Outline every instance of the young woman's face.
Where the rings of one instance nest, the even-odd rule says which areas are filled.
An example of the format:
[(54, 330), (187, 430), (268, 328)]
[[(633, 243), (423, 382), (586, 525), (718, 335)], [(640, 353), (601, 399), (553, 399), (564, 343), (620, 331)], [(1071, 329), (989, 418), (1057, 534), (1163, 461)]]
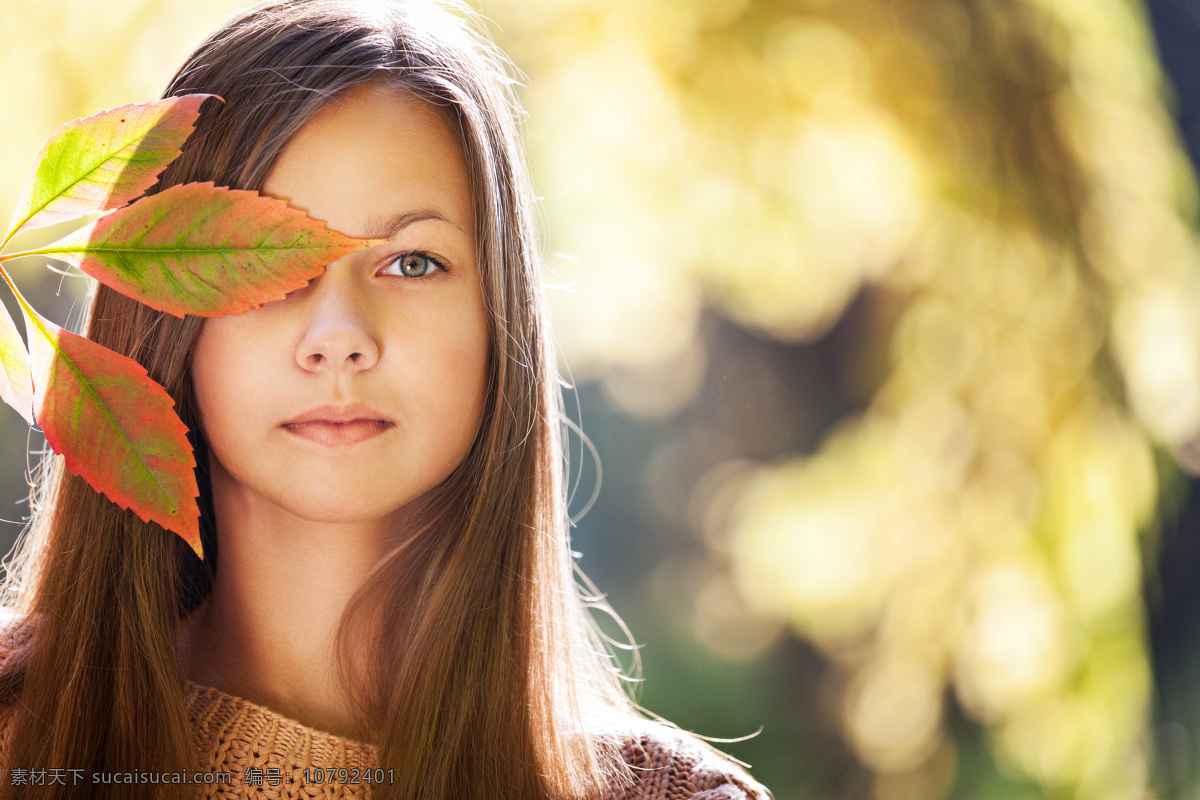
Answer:
[(251, 508), (264, 502), (311, 521), (350, 522), (377, 519), (398, 511), (446, 478), (466, 455), (480, 422), (486, 382), (489, 336), (476, 253), (472, 189), (462, 152), (449, 125), (432, 105), (406, 94), (370, 85), (353, 90), (304, 126), (287, 146), (262, 189), (344, 233), (389, 241), (330, 264), (322, 276), (283, 299), (241, 315), (205, 320), (192, 357), (193, 384), (202, 430), (209, 445), (214, 494), (218, 501)]

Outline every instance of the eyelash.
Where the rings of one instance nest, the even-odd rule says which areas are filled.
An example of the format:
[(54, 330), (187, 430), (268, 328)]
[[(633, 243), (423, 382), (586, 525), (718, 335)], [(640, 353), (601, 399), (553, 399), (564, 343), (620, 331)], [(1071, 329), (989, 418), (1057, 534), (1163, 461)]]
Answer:
[(420, 281), (435, 278), (440, 274), (449, 273), (449, 269), (442, 261), (426, 252), (422, 251), (409, 251), (397, 254), (388, 260), (380, 273), (405, 259), (413, 256), (425, 259), (437, 269), (420, 276), (411, 276), (400, 274), (395, 274), (388, 276), (411, 280)]

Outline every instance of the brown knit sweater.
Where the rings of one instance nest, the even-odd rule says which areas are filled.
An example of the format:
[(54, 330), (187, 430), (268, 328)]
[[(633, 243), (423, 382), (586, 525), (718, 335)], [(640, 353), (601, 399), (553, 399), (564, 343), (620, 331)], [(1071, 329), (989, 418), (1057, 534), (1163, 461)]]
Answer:
[[(244, 699), (188, 682), (186, 704), (195, 729), (199, 762), (213, 773), (231, 773), (231, 784), (201, 786), (197, 796), (216, 798), (260, 797), (265, 798), (370, 798), (370, 780), (388, 778), (375, 769), (377, 752), (373, 746), (315, 730)], [(739, 767), (724, 759), (692, 737), (667, 726), (631, 717), (625, 731), (618, 732), (622, 756), (634, 774), (633, 786), (611, 786), (607, 798), (613, 800), (766, 800), (770, 793)]]
[[(188, 681), (185, 687), (185, 704), (194, 732), (199, 772), (188, 775), (184, 782), (196, 784), (196, 798), (342, 798), (359, 800), (371, 797), (371, 784), (388, 781), (387, 772), (378, 768), (377, 749), (371, 745), (316, 730), (242, 698)], [(605, 800), (767, 800), (770, 793), (743, 770), (685, 732), (640, 718), (630, 717), (611, 733), (620, 743), (620, 753), (633, 774), (633, 785), (612, 782)], [(0, 723), (0, 785), (15, 784), (61, 783), (78, 786), (84, 795), (94, 776), (8, 763), (10, 726), (6, 720)]]

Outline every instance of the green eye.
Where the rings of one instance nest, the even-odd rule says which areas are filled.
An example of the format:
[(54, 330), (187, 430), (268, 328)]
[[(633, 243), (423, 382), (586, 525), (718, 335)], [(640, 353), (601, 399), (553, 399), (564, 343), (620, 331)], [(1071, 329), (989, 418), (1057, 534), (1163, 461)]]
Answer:
[(420, 278), (430, 276), (437, 271), (444, 269), (436, 260), (426, 254), (418, 252), (411, 252), (402, 254), (393, 259), (384, 270), (384, 273), (413, 278)]

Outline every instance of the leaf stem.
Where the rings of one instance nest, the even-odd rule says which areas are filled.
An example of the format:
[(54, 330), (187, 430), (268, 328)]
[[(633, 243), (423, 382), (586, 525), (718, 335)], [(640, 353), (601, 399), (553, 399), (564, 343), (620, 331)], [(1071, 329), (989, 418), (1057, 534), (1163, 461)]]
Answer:
[(19, 251), (11, 253), (0, 253), (0, 262), (16, 258), (37, 255), (45, 255), (36, 249), (32, 250)]
[[(32, 307), (25, 299), (8, 273), (3, 267), (0, 267), (0, 275), (9, 288), (24, 311), (27, 319), (32, 321), (40, 330), (45, 331), (40, 319), (35, 311)], [(6, 260), (8, 256), (3, 256), (0, 260)]]
[[(23, 296), (6, 270), (0, 266), (0, 275), (14, 295), (25, 314), (26, 319), (44, 335), (49, 337), (49, 332), (42, 323), (41, 318)], [(0, 262), (22, 255), (26, 255), (30, 253), (0, 254)], [(32, 337), (32, 331), (27, 330), (27, 338)]]
[(0, 262), (16, 258), (38, 255), (49, 255), (41, 249), (34, 249), (32, 250), (19, 251), (11, 253), (0, 253)]
[(27, 218), (21, 221), (16, 225), (8, 230), (5, 235), (2, 242), (0, 242), (0, 249), (8, 245), (8, 244), (20, 230), (21, 226), (25, 224), (28, 220)]

